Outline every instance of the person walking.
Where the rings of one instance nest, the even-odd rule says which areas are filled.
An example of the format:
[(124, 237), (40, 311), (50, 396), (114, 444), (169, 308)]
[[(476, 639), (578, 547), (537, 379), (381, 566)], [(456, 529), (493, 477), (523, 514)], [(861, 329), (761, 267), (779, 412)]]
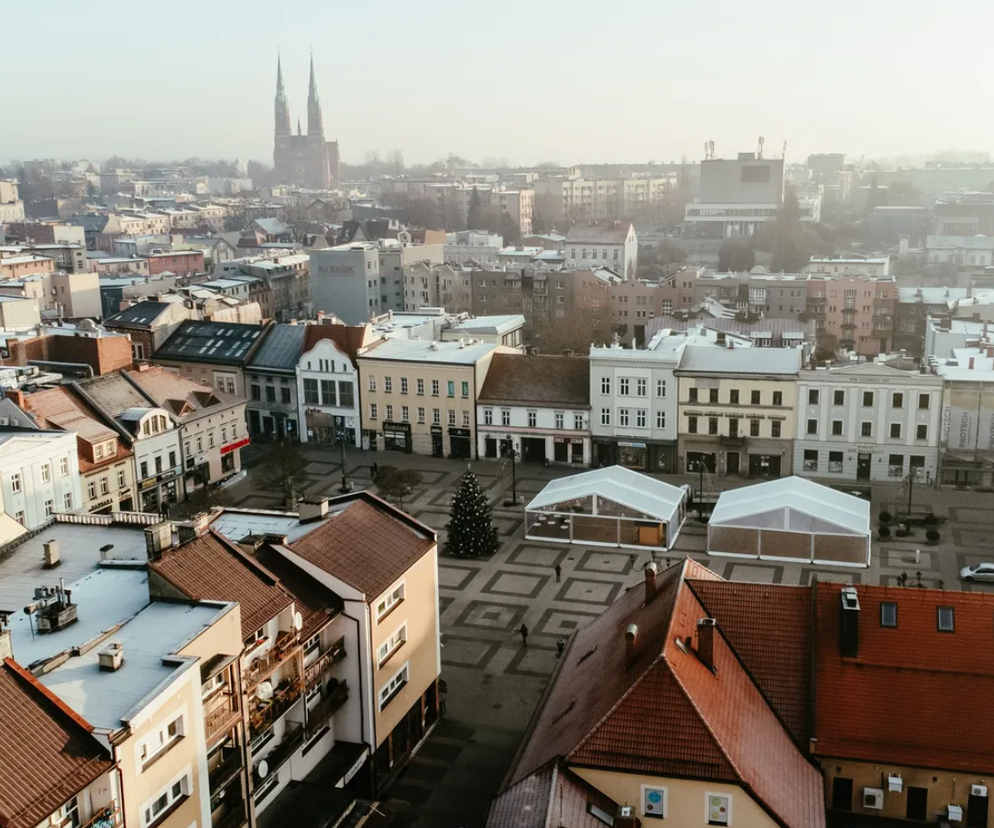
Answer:
[(558, 562), (554, 568), (556, 581), (558, 584), (561, 580), (561, 566)]
[(557, 653), (557, 661), (561, 657), (564, 651), (565, 647), (565, 641), (561, 638), (556, 641)]
[(378, 468), (378, 463), (374, 462), (371, 467), (371, 476), (374, 483), (377, 477), (379, 469)]
[(519, 630), (522, 640), (523, 646), (527, 648), (527, 639), (529, 634), (529, 630), (525, 624), (522, 624)]

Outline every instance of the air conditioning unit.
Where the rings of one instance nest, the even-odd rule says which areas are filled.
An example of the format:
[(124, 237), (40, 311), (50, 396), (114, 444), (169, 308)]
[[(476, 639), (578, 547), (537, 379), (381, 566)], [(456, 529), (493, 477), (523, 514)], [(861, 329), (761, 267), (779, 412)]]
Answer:
[(903, 791), (903, 778), (899, 775), (890, 774), (887, 778), (887, 784), (888, 782), (887, 790), (893, 792), (897, 792), (899, 793)]
[(877, 788), (863, 788), (863, 809), (882, 810), (884, 803), (884, 790)]
[(971, 785), (971, 796), (982, 797), (988, 797), (988, 789), (986, 785)]
[(950, 804), (947, 809), (947, 819), (951, 822), (961, 822), (963, 818), (963, 810), (962, 806)]

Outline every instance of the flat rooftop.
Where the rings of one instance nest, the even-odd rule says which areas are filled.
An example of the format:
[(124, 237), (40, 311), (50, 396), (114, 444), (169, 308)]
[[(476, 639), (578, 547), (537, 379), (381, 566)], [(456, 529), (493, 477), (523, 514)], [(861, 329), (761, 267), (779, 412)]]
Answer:
[[(210, 524), (211, 528), (236, 543), (251, 535), (271, 535), (286, 536), (291, 544), (321, 524), (317, 521), (301, 524), (296, 513), (259, 510), (242, 510), (225, 508)], [(334, 511), (334, 506), (329, 506), (329, 515)]]
[(209, 602), (196, 604), (156, 602), (148, 605), (106, 639), (106, 644), (118, 643), (123, 646), (124, 663), (117, 671), (102, 671), (99, 666), (99, 652), (105, 645), (95, 647), (83, 655), (74, 656), (50, 672), (39, 677), (39, 681), (97, 729), (117, 730), (167, 685), (176, 681), (188, 670), (194, 668), (200, 660), (195, 657), (179, 657), (174, 654), (236, 605)]

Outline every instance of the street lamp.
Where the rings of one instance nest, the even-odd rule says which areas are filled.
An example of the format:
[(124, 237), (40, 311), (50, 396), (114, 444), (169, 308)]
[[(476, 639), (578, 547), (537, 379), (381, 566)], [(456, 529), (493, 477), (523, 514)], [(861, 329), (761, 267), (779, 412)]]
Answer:
[(509, 456), (511, 460), (512, 476), (512, 497), (509, 501), (505, 499), (504, 506), (514, 506), (518, 505), (518, 501), (516, 493), (516, 457), (517, 453), (514, 445), (512, 436), (508, 433), (506, 440), (509, 447), (505, 452), (505, 456)]
[(337, 431), (341, 460), (341, 481), (340, 492), (344, 494), (350, 492), (352, 487), (347, 477), (345, 443), (345, 434), (344, 425)]

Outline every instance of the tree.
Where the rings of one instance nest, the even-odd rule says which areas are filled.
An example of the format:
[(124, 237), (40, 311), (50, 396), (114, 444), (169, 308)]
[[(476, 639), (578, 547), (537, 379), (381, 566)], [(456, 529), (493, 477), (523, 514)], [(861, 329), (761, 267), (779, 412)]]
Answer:
[(258, 480), (258, 486), (262, 491), (281, 492), (283, 506), (288, 509), (294, 508), (298, 495), (302, 493), (306, 477), (305, 470), (310, 461), (296, 448), (286, 444), (280, 443), (272, 447), (265, 455), (260, 465), (263, 471)]
[(748, 241), (740, 239), (728, 239), (721, 244), (719, 251), (719, 270), (725, 272), (740, 272), (749, 271), (755, 266), (755, 252)]
[(909, 181), (895, 181), (890, 186), (888, 192), (888, 202), (889, 206), (915, 206), (921, 204), (921, 192), (918, 187)]
[(511, 245), (516, 244), (520, 241), (521, 235), (520, 227), (508, 213), (502, 213), (499, 225), (499, 232), (503, 239), (505, 245)]
[(656, 262), (665, 265), (683, 263), (686, 259), (686, 253), (682, 247), (674, 242), (664, 240), (659, 243), (656, 248)]
[(447, 536), (445, 548), (447, 554), (456, 557), (489, 557), (497, 551), (499, 545), (496, 526), (494, 526), (489, 502), (475, 475), (468, 470), (462, 477), (452, 504), (450, 519), (446, 526)]
[(373, 482), (376, 486), (379, 493), (388, 500), (395, 501), (398, 507), (403, 510), (405, 500), (409, 498), (415, 489), (422, 484), (422, 476), (418, 471), (411, 469), (402, 469), (391, 466), (384, 466), (379, 468)]
[(481, 227), (480, 221), (481, 215), (482, 202), (478, 188), (474, 186), (471, 193), (469, 203), (467, 214), (467, 228), (471, 230), (480, 229)]
[(810, 259), (814, 247), (800, 220), (801, 214), (800, 207), (794, 188), (789, 186), (785, 193), (783, 203), (772, 226), (772, 251), (771, 272), (798, 273)]

